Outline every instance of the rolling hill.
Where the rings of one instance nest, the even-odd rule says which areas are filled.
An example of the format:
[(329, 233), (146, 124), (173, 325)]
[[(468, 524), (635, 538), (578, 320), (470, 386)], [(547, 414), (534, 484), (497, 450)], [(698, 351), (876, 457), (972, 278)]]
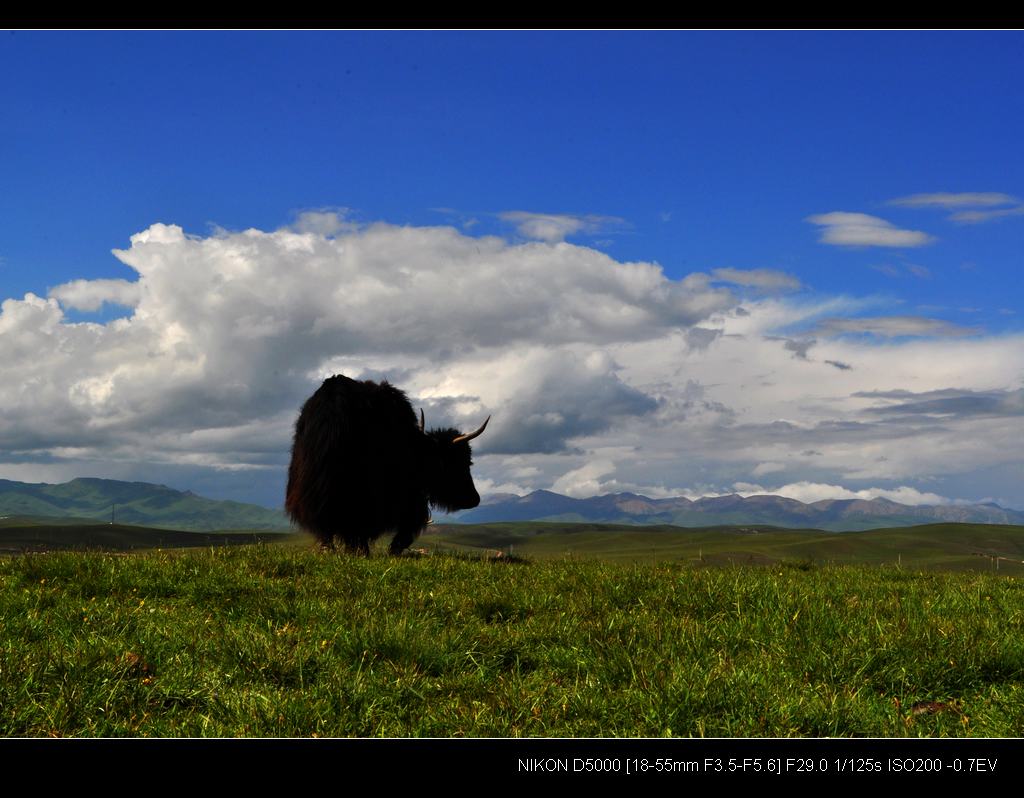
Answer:
[(0, 480), (0, 518), (7, 516), (78, 518), (170, 529), (200, 531), (231, 529), (272, 530), (286, 531), (291, 525), (282, 511), (231, 501), (218, 501), (201, 497), (187, 491), (178, 491), (162, 485), (91, 478), (79, 478), (63, 484), (31, 483)]

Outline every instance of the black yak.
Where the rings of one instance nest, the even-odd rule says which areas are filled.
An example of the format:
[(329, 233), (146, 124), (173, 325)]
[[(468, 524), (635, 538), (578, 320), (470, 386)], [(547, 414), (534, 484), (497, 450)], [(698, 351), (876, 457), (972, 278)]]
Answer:
[(301, 527), (315, 535), (324, 547), (332, 547), (338, 538), (348, 551), (369, 554), (369, 543), (389, 531), (396, 532), (389, 547), (392, 554), (404, 552), (430, 520), (429, 504), (449, 512), (478, 506), (480, 499), (470, 474), (471, 452), (469, 441), (482, 434), (490, 418), (474, 433), (464, 434), (452, 428), (426, 430), (422, 409), (418, 420), (405, 393), (386, 382), (358, 381), (339, 375), (328, 378), (304, 404), (296, 424), (285, 502), (287, 513)]

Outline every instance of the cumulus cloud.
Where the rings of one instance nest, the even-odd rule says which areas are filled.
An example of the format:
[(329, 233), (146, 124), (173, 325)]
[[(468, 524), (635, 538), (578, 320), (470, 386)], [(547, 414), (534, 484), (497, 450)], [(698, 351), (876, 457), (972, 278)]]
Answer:
[[(334, 210), (305, 213), (290, 228), (269, 232), (252, 230), (191, 237), (175, 225), (156, 224), (131, 238), (131, 246), (113, 254), (138, 273), (138, 280), (80, 280), (54, 288), (49, 298), (6, 299), (0, 309), (0, 365), (20, 378), (0, 384), (0, 453), (77, 451), (81, 456), (135, 458), (225, 468), (279, 466), (287, 455), (291, 424), (304, 396), (331, 370), (376, 377), (388, 373), (456, 425), (478, 425), (482, 412), (501, 411), (507, 424), (495, 423), (487, 441), (497, 452), (556, 451), (578, 435), (596, 434), (625, 416), (652, 413), (658, 401), (622, 381), (605, 347), (628, 341), (658, 339), (736, 305), (734, 296), (702, 274), (671, 281), (656, 264), (616, 262), (598, 251), (562, 243), (511, 244), (499, 238), (471, 238), (450, 227), (415, 228), (376, 224), (354, 229)], [(111, 301), (133, 306), (131, 316), (102, 323), (70, 323), (61, 306), (89, 310)]]
[(616, 217), (595, 215), (549, 214), (521, 211), (507, 211), (498, 214), (499, 218), (515, 225), (518, 233), (524, 237), (551, 243), (557, 243), (572, 235), (579, 233), (594, 234), (609, 227), (625, 224), (623, 219)]
[(806, 221), (823, 228), (819, 242), (828, 244), (851, 247), (917, 247), (929, 244), (936, 239), (932, 236), (920, 231), (900, 229), (884, 219), (866, 214), (847, 212), (832, 212), (807, 217)]
[(820, 321), (811, 332), (825, 336), (864, 333), (882, 337), (925, 336), (953, 337), (973, 335), (979, 332), (979, 328), (969, 328), (939, 319), (915, 316), (889, 316), (885, 317), (841, 318), (827, 318)]

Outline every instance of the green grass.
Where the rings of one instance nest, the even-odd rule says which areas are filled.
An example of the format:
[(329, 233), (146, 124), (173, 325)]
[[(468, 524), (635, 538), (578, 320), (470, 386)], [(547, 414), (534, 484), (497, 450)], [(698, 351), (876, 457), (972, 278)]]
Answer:
[(1012, 577), (972, 573), (926, 573), (889, 567), (813, 566), (805, 560), (766, 566), (696, 567), (688, 563), (626, 564), (568, 559), (510, 563), (453, 556), (357, 558), (299, 547), (264, 545), (123, 555), (65, 552), (0, 559), (0, 736), (312, 736), (1021, 736), (1024, 727), (1024, 584)]

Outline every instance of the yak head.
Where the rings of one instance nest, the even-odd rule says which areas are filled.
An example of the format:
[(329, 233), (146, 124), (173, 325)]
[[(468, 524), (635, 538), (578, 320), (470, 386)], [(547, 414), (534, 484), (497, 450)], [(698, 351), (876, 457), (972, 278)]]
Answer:
[(428, 499), (433, 506), (446, 512), (474, 508), (479, 505), (480, 499), (469, 470), (472, 464), (470, 441), (482, 434), (489, 421), (489, 416), (477, 431), (466, 434), (452, 428), (432, 429), (428, 432), (425, 427), (425, 419), (421, 410), (420, 428), (426, 438), (430, 452), (426, 476)]

